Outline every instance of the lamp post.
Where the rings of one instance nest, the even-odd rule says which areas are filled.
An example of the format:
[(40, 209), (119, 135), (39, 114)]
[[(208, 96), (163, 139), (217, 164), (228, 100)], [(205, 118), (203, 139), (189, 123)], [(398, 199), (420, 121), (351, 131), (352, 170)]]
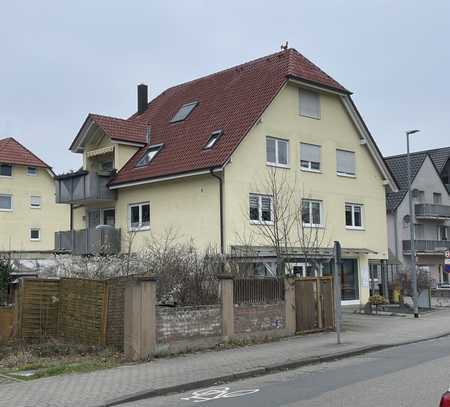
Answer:
[(410, 231), (411, 253), (411, 279), (413, 295), (412, 294), (413, 299), (414, 315), (415, 319), (419, 317), (418, 306), (417, 279), (416, 251), (415, 242), (415, 229), (414, 231), (415, 223), (415, 217), (413, 213), (413, 201), (411, 183), (411, 173), (410, 150), (410, 142), (409, 136), (419, 132), (419, 130), (410, 130), (406, 131), (407, 147), (407, 162), (408, 184), (409, 207), (410, 223)]

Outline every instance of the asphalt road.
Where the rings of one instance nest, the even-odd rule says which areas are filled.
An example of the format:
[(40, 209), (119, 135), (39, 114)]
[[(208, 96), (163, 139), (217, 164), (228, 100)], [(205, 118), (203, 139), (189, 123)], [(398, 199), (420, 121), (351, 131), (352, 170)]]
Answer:
[(147, 406), (156, 407), (178, 406), (187, 407), (199, 404), (215, 407), (228, 406), (271, 407), (276, 406), (321, 407), (326, 406), (375, 407), (438, 407), (441, 394), (450, 386), (450, 337), (417, 344), (402, 346), (361, 356), (240, 381), (218, 385), (213, 389), (202, 389), (197, 391), (143, 400), (132, 403), (123, 404), (124, 407), (142, 407)]

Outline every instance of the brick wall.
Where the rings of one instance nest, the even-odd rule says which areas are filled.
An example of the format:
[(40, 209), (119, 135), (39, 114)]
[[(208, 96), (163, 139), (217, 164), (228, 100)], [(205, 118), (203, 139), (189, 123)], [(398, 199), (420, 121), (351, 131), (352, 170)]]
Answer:
[(236, 335), (240, 335), (268, 333), (268, 331), (282, 331), (285, 327), (285, 305), (284, 301), (273, 304), (248, 304), (234, 305), (234, 330)]
[(157, 342), (161, 342), (174, 341), (198, 337), (221, 336), (222, 332), (222, 324), (221, 307), (216, 304), (211, 306), (175, 307), (176, 308), (166, 307), (157, 307)]

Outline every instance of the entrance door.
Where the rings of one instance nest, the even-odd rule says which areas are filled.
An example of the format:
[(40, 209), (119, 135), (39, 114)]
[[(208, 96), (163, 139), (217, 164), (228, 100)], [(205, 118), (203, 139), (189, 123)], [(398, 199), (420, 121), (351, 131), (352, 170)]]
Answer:
[(99, 244), (98, 239), (99, 232), (95, 229), (101, 222), (101, 209), (88, 209), (88, 225), (86, 241), (88, 253), (94, 253)]
[(343, 259), (341, 265), (341, 271), (340, 275), (341, 279), (341, 296), (342, 302), (359, 301), (359, 287), (358, 274), (357, 259)]

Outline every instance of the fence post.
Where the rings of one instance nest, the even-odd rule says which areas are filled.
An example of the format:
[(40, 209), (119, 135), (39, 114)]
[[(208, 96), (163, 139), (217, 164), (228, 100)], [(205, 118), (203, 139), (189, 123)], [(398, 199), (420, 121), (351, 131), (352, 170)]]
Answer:
[(229, 274), (222, 274), (218, 276), (220, 285), (221, 302), (222, 310), (222, 333), (224, 340), (228, 340), (232, 338), (234, 334), (234, 298), (233, 275)]
[(142, 276), (133, 281), (125, 288), (124, 309), (124, 350), (126, 358), (132, 360), (141, 360), (149, 357), (154, 353), (156, 346), (156, 276), (149, 275)]
[(286, 330), (288, 335), (295, 335), (296, 331), (296, 318), (295, 295), (295, 279), (288, 277), (284, 279), (285, 301)]

